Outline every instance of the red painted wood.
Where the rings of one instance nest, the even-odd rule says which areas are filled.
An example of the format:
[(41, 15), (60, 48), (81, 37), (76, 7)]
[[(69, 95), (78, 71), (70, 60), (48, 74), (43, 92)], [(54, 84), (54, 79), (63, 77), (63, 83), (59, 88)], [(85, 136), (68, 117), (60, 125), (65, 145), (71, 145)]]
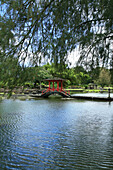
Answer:
[(57, 81), (57, 91), (59, 91), (59, 81)]
[[(60, 92), (65, 95), (69, 94), (69, 93), (63, 90), (63, 81), (65, 80), (61, 79), (57, 80), (58, 79), (53, 80), (55, 79), (46, 79), (44, 80), (49, 82), (49, 88), (47, 88), (47, 90), (41, 93), (44, 94), (50, 92), (50, 94), (53, 90), (53, 92), (56, 91)], [(57, 88), (55, 89), (54, 85), (55, 81), (57, 84)], [(50, 86), (52, 82), (53, 87), (51, 88)], [(61, 83), (61, 87), (59, 87), (60, 85)], [(60, 83), (60, 84), (59, 85), (59, 83)]]
[(63, 88), (63, 81), (61, 81), (61, 92)]
[[(48, 80), (49, 84), (49, 86), (48, 90), (51, 91), (49, 90), (55, 91), (54, 84), (56, 81), (57, 85), (57, 89), (55, 90), (59, 91), (63, 91), (63, 81), (61, 80)], [(52, 81), (53, 86), (51, 90), (51, 88), (50, 85)], [(59, 88), (59, 83), (61, 83), (61, 88)]]
[(49, 82), (49, 91), (50, 89), (50, 80)]
[(54, 90), (54, 80), (53, 82), (53, 92)]

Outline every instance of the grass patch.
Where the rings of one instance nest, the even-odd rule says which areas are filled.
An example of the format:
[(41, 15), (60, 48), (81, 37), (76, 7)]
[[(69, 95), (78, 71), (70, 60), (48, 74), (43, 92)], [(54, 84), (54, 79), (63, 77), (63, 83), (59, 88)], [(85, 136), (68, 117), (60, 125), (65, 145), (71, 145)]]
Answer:
[(69, 90), (74, 91), (83, 91), (85, 89), (66, 89), (64, 90), (68, 90), (71, 91)]
[(89, 93), (95, 92), (93, 93), (99, 93), (101, 91), (97, 89), (87, 89), (83, 91)]

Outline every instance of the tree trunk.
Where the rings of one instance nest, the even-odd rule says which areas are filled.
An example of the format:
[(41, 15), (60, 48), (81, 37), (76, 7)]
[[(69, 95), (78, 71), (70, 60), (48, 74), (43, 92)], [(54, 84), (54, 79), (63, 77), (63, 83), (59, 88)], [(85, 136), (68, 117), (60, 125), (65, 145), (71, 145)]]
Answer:
[(40, 91), (42, 89), (41, 82), (40, 80)]

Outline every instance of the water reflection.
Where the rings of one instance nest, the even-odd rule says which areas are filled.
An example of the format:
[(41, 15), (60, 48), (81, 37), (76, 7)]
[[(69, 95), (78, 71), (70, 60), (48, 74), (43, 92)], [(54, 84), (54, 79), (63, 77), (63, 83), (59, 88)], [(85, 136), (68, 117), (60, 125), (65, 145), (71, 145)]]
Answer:
[[(107, 92), (105, 93), (81, 93), (71, 95), (73, 96), (84, 96), (97, 97), (108, 97), (109, 95)], [(110, 97), (113, 97), (113, 93), (110, 93)]]
[(112, 114), (113, 105), (109, 106), (107, 102), (93, 102), (87, 101), (82, 102), (75, 100), (36, 100), (29, 101), (9, 100), (4, 100), (0, 105), (0, 161), (1, 169), (100, 169), (104, 168), (109, 169), (113, 169), (113, 112)]

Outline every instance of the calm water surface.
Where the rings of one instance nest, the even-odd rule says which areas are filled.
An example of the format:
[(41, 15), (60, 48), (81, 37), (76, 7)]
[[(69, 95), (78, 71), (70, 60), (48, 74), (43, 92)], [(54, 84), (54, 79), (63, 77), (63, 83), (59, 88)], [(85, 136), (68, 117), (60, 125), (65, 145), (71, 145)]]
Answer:
[(9, 169), (23, 170), (52, 169), (69, 169), (67, 170), (76, 169), (85, 170), (92, 169), (96, 170), (101, 169), (113, 169), (113, 102), (110, 104), (107, 102), (78, 101), (76, 100), (49, 99), (24, 101), (16, 100), (15, 101), (11, 100), (5, 100), (0, 103), (0, 170)]
[[(108, 97), (108, 93), (107, 92), (105, 93), (84, 93), (74, 94), (71, 96), (85, 96), (98, 97)], [(113, 93), (110, 93), (110, 97), (112, 97), (113, 99)]]

